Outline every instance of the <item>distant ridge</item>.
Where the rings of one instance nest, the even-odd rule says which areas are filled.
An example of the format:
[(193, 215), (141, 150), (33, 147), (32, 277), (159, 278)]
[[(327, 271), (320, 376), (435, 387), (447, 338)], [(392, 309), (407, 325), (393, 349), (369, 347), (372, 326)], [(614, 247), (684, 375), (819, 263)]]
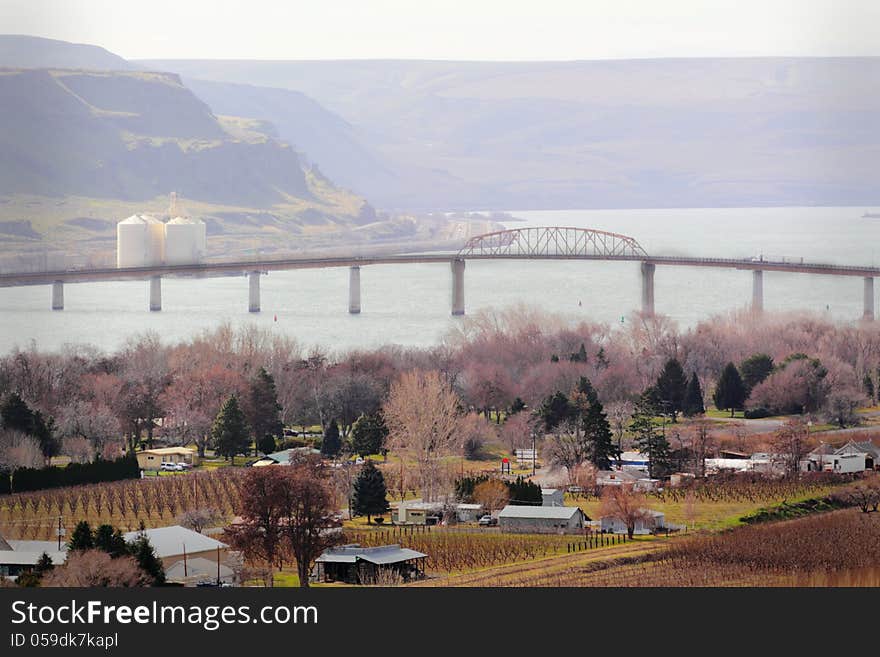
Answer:
[(138, 68), (124, 59), (99, 46), (72, 43), (39, 37), (20, 35), (0, 35), (0, 67), (13, 68), (59, 68), (105, 70), (132, 70)]

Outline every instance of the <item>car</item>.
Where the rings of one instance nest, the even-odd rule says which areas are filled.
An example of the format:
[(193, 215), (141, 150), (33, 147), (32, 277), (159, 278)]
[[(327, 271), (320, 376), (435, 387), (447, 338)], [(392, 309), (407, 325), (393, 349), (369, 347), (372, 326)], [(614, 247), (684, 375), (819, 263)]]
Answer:
[(576, 494), (583, 493), (583, 489), (581, 486), (573, 485), (572, 485), (567, 487), (567, 492)]
[(496, 517), (489, 515), (484, 515), (478, 519), (478, 525), (483, 526), (494, 526), (498, 524), (498, 520)]
[(169, 471), (173, 472), (186, 470), (182, 464), (170, 462), (163, 462), (161, 465), (161, 469), (164, 471)]

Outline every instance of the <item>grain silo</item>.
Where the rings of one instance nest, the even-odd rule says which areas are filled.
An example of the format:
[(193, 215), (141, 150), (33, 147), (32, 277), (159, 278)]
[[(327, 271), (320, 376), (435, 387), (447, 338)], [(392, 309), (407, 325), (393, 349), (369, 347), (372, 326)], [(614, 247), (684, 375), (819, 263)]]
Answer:
[(165, 226), (161, 221), (150, 215), (141, 214), (131, 216), (117, 224), (117, 267), (138, 267), (163, 264), (165, 253)]
[(170, 220), (165, 226), (165, 262), (172, 265), (183, 264), (195, 264), (200, 263), (206, 249), (206, 226), (203, 221), (186, 217), (177, 216)]

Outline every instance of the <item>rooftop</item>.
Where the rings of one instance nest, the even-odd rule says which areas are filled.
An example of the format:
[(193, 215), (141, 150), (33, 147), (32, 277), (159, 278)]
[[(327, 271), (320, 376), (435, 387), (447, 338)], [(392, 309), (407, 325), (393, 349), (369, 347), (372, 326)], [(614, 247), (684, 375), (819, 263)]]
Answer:
[[(151, 529), (144, 531), (159, 558), (182, 555), (184, 552), (191, 553), (227, 548), (228, 545), (209, 537), (178, 525)], [(131, 542), (137, 539), (140, 531), (132, 531), (124, 534), (125, 541)]]
[(177, 447), (172, 447), (158, 448), (143, 450), (143, 453), (147, 453), (159, 455), (176, 454), (183, 454), (187, 455), (196, 453), (196, 450), (179, 446)]
[(572, 518), (577, 513), (581, 511), (578, 507), (556, 506), (536, 506), (506, 505), (499, 513), (499, 518), (516, 518), (539, 519), (556, 519), (567, 520)]
[(427, 555), (407, 548), (403, 548), (398, 544), (370, 547), (363, 547), (358, 544), (349, 544), (325, 550), (316, 561), (326, 563), (355, 563), (359, 561), (364, 561), (379, 565), (403, 562), (412, 559), (426, 558)]

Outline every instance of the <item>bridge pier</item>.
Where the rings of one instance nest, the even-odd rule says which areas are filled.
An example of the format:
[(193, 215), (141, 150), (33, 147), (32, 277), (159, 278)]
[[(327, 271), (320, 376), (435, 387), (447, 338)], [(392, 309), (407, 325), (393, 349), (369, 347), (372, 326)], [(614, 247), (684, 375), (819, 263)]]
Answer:
[(360, 266), (355, 265), (350, 267), (349, 287), (349, 314), (359, 314), (361, 311), (361, 298), (360, 275)]
[(764, 310), (763, 287), (763, 271), (759, 270), (753, 270), (752, 303), (751, 308), (753, 313), (760, 313)]
[(465, 314), (464, 287), (464, 279), (465, 261), (462, 259), (456, 259), (451, 262), (452, 280), (452, 307), (451, 314), (454, 316), (461, 316)]
[(864, 295), (863, 302), (864, 306), (863, 315), (863, 319), (869, 321), (873, 321), (875, 317), (874, 286), (874, 278), (869, 276), (864, 278)]
[(162, 307), (161, 292), (161, 275), (157, 275), (150, 278), (149, 307), (149, 311), (161, 311)]
[(64, 294), (63, 281), (58, 280), (52, 283), (51, 294), (51, 310), (64, 310)]
[(654, 275), (656, 267), (655, 263), (643, 262), (641, 264), (641, 310), (643, 314), (651, 316), (655, 314), (654, 285)]
[(259, 313), (261, 310), (260, 282), (261, 272), (257, 271), (252, 271), (248, 273), (249, 283), (249, 289), (248, 310), (252, 313)]

